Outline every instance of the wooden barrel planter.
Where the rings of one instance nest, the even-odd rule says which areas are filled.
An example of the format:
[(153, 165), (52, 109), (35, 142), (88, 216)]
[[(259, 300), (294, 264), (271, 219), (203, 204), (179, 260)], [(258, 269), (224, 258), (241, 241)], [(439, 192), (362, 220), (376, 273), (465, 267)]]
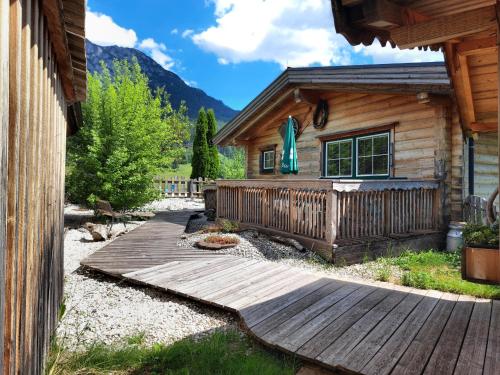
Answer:
[(500, 284), (500, 250), (498, 249), (470, 247), (464, 247), (462, 254), (462, 277), (467, 280), (476, 282), (480, 282), (496, 284)]

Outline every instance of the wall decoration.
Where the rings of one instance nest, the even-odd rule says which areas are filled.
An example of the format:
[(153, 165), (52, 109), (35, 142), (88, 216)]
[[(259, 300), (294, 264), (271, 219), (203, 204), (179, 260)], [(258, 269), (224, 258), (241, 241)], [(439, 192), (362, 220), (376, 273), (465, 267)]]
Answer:
[(329, 112), (328, 102), (325, 100), (319, 100), (319, 101), (316, 107), (313, 118), (313, 124), (314, 128), (319, 129), (323, 129), (326, 124), (328, 120)]

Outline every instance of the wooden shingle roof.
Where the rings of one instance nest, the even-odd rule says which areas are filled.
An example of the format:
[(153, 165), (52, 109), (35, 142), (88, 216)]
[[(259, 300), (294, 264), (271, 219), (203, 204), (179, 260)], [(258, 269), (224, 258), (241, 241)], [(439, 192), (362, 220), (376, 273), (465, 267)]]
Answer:
[(439, 61), (432, 63), (418, 63), (325, 67), (288, 68), (253, 100), (234, 118), (223, 127), (216, 135), (213, 141), (217, 144), (224, 144), (236, 130), (245, 125), (271, 102), (285, 95), (292, 95), (295, 88), (313, 89), (328, 89), (333, 91), (348, 92), (410, 93), (418, 93), (423, 92), (435, 94), (447, 95), (451, 94), (451, 85), (445, 65)]

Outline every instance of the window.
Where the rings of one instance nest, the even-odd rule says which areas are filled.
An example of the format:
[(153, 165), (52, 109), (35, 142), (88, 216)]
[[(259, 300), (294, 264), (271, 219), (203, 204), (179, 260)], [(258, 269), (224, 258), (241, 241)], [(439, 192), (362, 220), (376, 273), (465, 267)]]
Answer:
[(274, 173), (275, 165), (276, 145), (271, 145), (273, 146), (268, 146), (260, 150), (261, 154), (260, 155), (260, 173)]
[(324, 147), (324, 169), (323, 173), (325, 177), (336, 178), (388, 177), (390, 173), (390, 132), (385, 132), (376, 134), (357, 136), (325, 142)]
[(348, 140), (343, 140), (327, 142), (326, 147), (326, 177), (352, 177), (352, 151), (353, 139), (346, 139)]
[(389, 175), (389, 133), (360, 137), (356, 138), (357, 146), (357, 168), (356, 175), (361, 177), (366, 176), (385, 176)]

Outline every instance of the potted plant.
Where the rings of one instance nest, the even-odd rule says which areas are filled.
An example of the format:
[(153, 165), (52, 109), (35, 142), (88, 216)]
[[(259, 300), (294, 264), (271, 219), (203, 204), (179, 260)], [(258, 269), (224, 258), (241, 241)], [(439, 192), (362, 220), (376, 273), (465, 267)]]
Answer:
[(468, 224), (464, 227), (463, 234), (464, 242), (465, 246), (462, 255), (462, 277), (467, 280), (483, 282), (500, 284), (500, 261), (499, 238), (499, 224), (497, 220), (496, 222), (490, 225)]

